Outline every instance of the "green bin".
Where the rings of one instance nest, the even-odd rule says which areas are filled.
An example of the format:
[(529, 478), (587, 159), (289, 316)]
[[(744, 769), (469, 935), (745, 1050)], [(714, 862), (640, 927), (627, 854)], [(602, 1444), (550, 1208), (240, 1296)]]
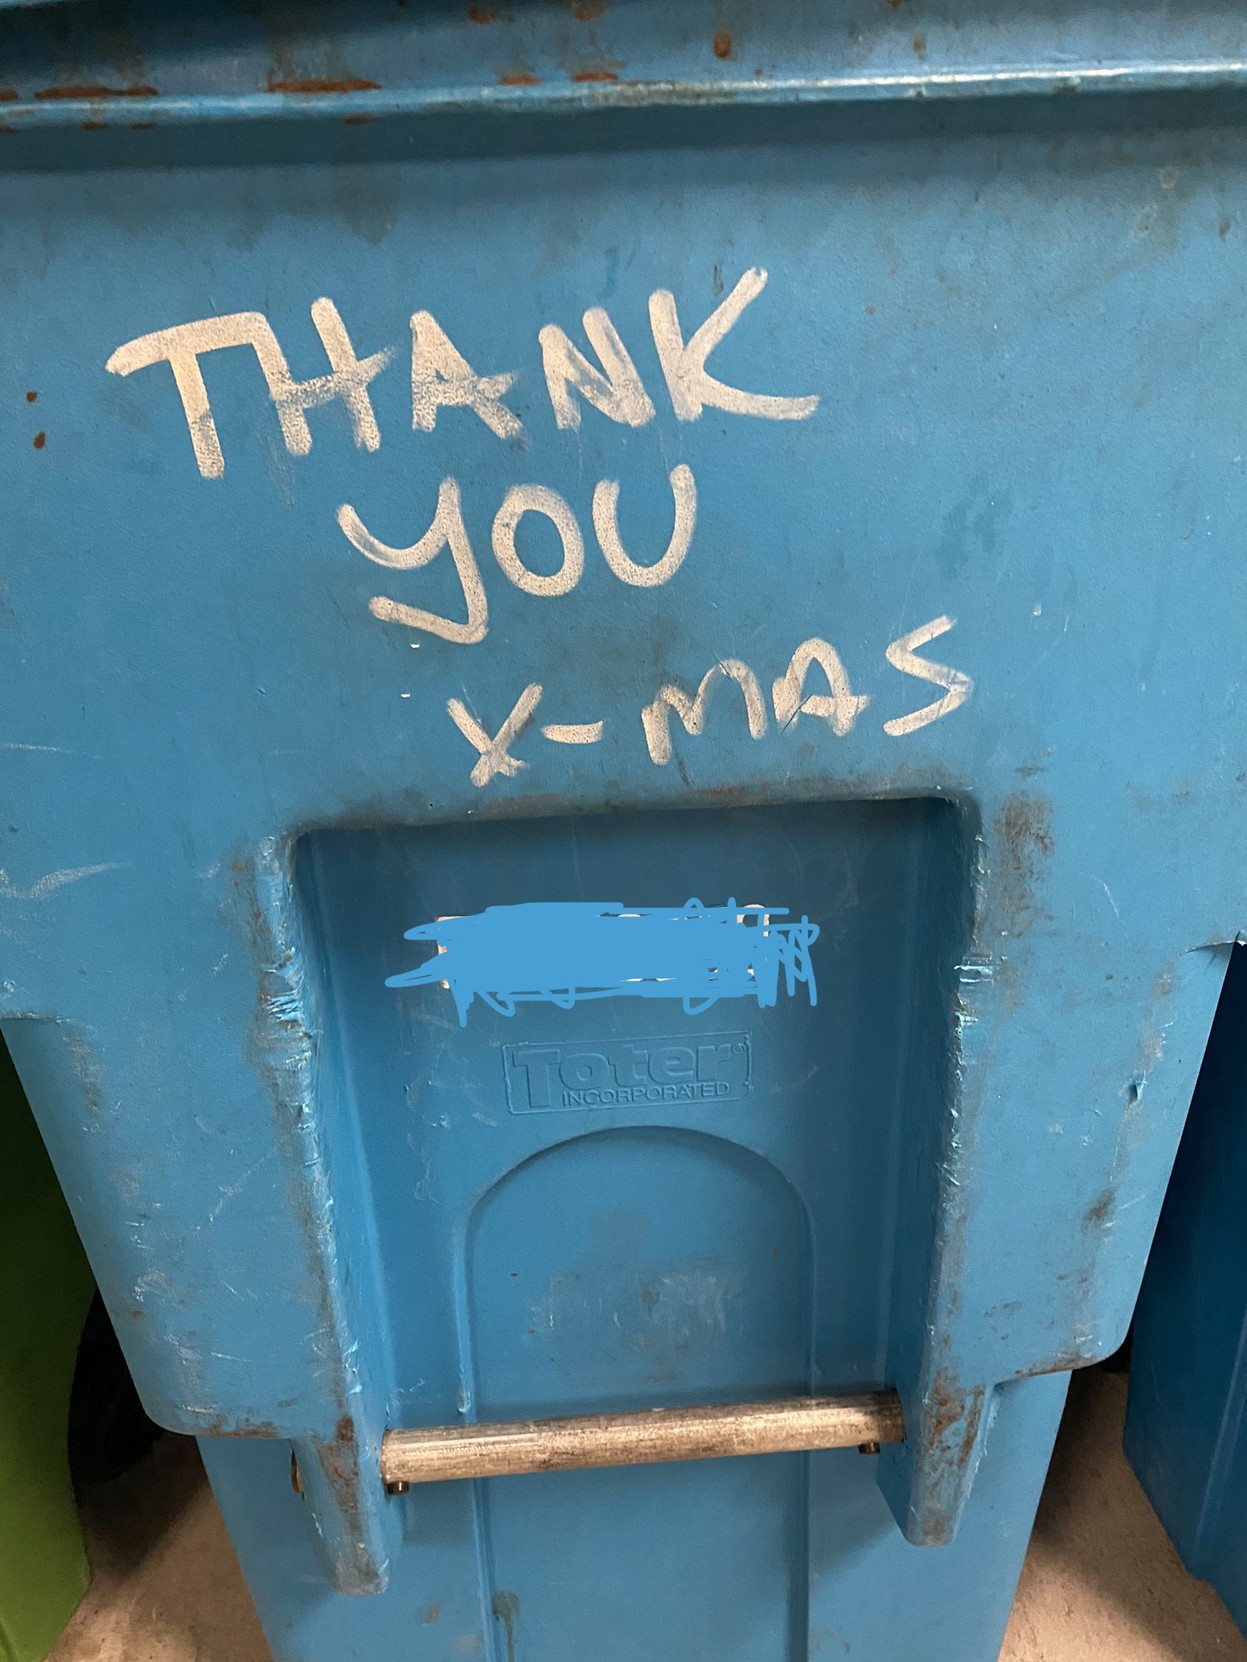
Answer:
[(6, 1050), (0, 1044), (0, 1662), (37, 1662), (51, 1650), (88, 1586), (90, 1575), (70, 1478), (67, 1445), (69, 1401), (79, 1340), (94, 1290), (93, 1279), (68, 1210)]

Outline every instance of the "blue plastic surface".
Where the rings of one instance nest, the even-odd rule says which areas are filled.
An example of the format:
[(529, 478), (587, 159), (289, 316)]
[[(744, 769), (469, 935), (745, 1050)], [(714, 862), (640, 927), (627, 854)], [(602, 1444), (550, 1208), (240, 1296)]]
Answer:
[(408, 1543), (384, 1598), (348, 1601), (331, 1593), (311, 1547), (280, 1447), (205, 1438), (204, 1458), (277, 1662), (300, 1662), (309, 1657), (361, 1662), (381, 1652), (436, 1662), (517, 1662), (529, 1656), (702, 1657), (748, 1662), (803, 1656), (915, 1662), (934, 1657), (996, 1662), (1069, 1377), (1056, 1375), (1007, 1385), (996, 1398), (990, 1444), (955, 1544), (930, 1553), (909, 1548), (896, 1528), (874, 1480), (873, 1461), (853, 1450), (647, 1468), (444, 1485), (404, 1497)]
[(1247, 1444), (1242, 1420), (1247, 1394), (1247, 1211), (1243, 1199), (1247, 1183), (1247, 948), (1234, 954), (1141, 1291), (1135, 1322), (1125, 1443), (1127, 1455), (1189, 1571), (1213, 1584), (1240, 1627), (1247, 1633)]
[[(662, 0), (515, 6), (128, 7), (125, 17), (87, 1), (0, 18), (0, 452), (5, 470), (0, 671), (0, 1017), (151, 1413), (175, 1428), (297, 1446), (304, 1529), (343, 1591), (421, 1581), (420, 1501), (387, 1498), (377, 1474), (385, 1427), (490, 1415), (889, 1385), (901, 1393), (907, 1440), (862, 1465), (911, 1543), (951, 1543), (972, 1494), (1001, 1386), (1101, 1358), (1123, 1337), (1232, 942), (1247, 920), (1241, 853), (1247, 752), (1240, 623), (1247, 612), (1243, 266), (1247, 23), (1236, 11), (1042, 5), (1021, 16), (837, 4), (717, 10)], [(757, 1467), (759, 1555), (809, 1515), (795, 1464)], [(744, 1656), (801, 1653), (800, 1596), (774, 1583)], [(673, 1551), (660, 1475), (645, 1485), (647, 1564)], [(706, 1585), (731, 1583), (742, 1547), (731, 1532), (705, 1539)], [(497, 930), (538, 919), (532, 963), (497, 954)], [(1047, 1448), (1033, 1447), (1015, 1489), (1021, 1529)], [(441, 945), (454, 962), (395, 987)], [(538, 1478), (505, 1527), (547, 1504)], [(829, 1493), (810, 1528), (842, 1529)]]

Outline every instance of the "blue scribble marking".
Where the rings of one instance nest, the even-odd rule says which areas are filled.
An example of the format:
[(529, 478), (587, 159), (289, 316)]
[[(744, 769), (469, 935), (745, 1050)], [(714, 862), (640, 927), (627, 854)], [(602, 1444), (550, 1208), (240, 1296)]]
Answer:
[(546, 1002), (568, 1010), (581, 1001), (615, 997), (678, 998), (689, 1015), (700, 1014), (724, 998), (754, 997), (761, 1008), (776, 1005), (781, 969), (789, 998), (799, 982), (808, 985), (811, 1006), (818, 1002), (810, 949), (820, 930), (804, 916), (797, 922), (776, 922), (788, 916), (786, 909), (753, 904), (709, 907), (692, 898), (684, 908), (635, 908), (616, 903), (532, 903), (490, 907), (478, 915), (444, 918), (407, 930), (405, 939), (436, 944), (437, 953), (414, 969), (387, 979), (387, 987), (402, 988), (443, 984), (452, 992), (462, 1027), (475, 997), (503, 1015), (513, 1016), (520, 1002)]

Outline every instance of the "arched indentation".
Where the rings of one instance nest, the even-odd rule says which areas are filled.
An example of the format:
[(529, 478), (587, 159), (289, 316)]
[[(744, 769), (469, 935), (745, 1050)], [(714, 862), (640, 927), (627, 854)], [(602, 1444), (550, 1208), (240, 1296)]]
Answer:
[(772, 1163), (737, 1143), (700, 1131), (646, 1127), (602, 1130), (546, 1148), (506, 1174), (476, 1204), (466, 1236), (466, 1281), (476, 1416), (570, 1412), (684, 1401), (729, 1399), (802, 1390), (808, 1381), (809, 1229), (802, 1201)]
[[(783, 1395), (807, 1388), (810, 1317), (810, 1230), (802, 1201), (787, 1179), (765, 1158), (726, 1138), (684, 1129), (635, 1127), (601, 1130), (554, 1145), (515, 1167), (478, 1201), (466, 1235), (465, 1286), (478, 1419)], [(807, 1622), (807, 1458), (798, 1454), (496, 1479), (477, 1490), (478, 1549), (490, 1590), (505, 1589), (520, 1613), (508, 1635), (521, 1659), (530, 1633), (541, 1635), (542, 1653), (575, 1656), (771, 1655), (800, 1662)], [(499, 1631), (491, 1632), (491, 1662), (508, 1662)]]

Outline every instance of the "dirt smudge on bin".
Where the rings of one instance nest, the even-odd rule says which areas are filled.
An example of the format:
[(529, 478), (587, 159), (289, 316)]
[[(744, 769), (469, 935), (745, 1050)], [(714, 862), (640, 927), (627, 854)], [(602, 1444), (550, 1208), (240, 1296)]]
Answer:
[(1011, 937), (1023, 933), (1037, 915), (1035, 892), (1041, 866), (1054, 852), (1051, 804), (1047, 798), (1037, 793), (1017, 792), (1005, 799), (996, 825), (1003, 859), (1000, 880), (1001, 925)]
[(498, 1590), (491, 1597), (491, 1612), (495, 1620), (503, 1624), (506, 1636), (507, 1662), (516, 1662), (515, 1628), (520, 1612), (520, 1602), (518, 1596), (512, 1592), (504, 1590)]
[(255, 958), (256, 1008), (251, 1055), (272, 1104), (275, 1148), (284, 1167), (290, 1214), (303, 1248), (302, 1275), (289, 1295), (314, 1311), (312, 1334), (319, 1356), (334, 1358), (321, 1371), (318, 1394), (337, 1414), (331, 1435), (307, 1439), (322, 1470), (340, 1518), (340, 1528), (351, 1545), (349, 1560), (339, 1568), (356, 1592), (379, 1591), (385, 1573), (369, 1549), (359, 1431), (349, 1406), (361, 1382), (352, 1364), (352, 1312), (344, 1296), (341, 1247), (333, 1217), (329, 1155), (319, 1110), (321, 1016), (315, 975), (310, 973), (295, 894), (292, 849), (286, 842), (275, 838), (263, 840), (252, 858), (233, 862), (237, 885), (235, 925), (247, 939)]

